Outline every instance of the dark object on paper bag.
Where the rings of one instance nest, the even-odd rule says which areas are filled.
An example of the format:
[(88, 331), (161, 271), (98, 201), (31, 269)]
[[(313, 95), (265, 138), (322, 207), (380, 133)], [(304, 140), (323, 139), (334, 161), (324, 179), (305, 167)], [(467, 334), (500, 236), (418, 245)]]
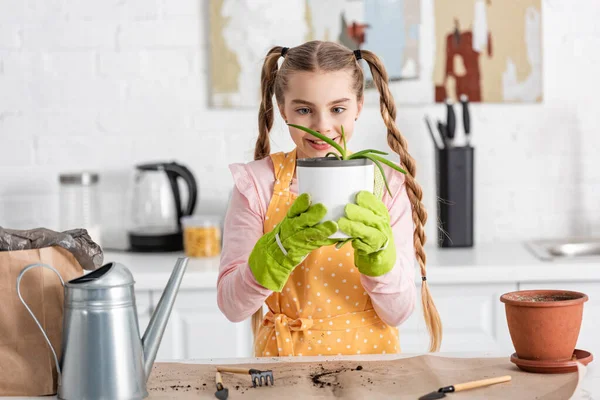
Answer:
[(474, 148), (470, 146), (464, 147), (454, 147), (436, 150), (436, 182), (438, 218), (441, 238), (438, 243), (439, 247), (472, 247), (474, 232)]
[(88, 270), (94, 270), (102, 266), (103, 260), (103, 253), (99, 245), (92, 240), (85, 229), (75, 229), (62, 232), (58, 232), (43, 228), (39, 228), (28, 230), (18, 230), (8, 229), (0, 227), (0, 251), (15, 251), (36, 249), (40, 249), (55, 246), (61, 247), (68, 251), (72, 254), (83, 269)]

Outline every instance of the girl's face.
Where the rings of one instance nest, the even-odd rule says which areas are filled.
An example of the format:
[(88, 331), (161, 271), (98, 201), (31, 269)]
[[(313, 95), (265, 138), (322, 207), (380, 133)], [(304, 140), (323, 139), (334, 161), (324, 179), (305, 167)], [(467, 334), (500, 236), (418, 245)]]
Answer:
[[(343, 124), (345, 136), (347, 143), (352, 136), (355, 122), (359, 115), (362, 108), (362, 100), (358, 101), (352, 87), (353, 79), (350, 71), (342, 70), (334, 72), (298, 72), (291, 75), (288, 81), (288, 88), (284, 94), (285, 104), (279, 104), (280, 111), (284, 119), (289, 123), (307, 127), (324, 135), (342, 145), (341, 128)], [(290, 134), (297, 147), (297, 158), (307, 158), (324, 157), (329, 151), (336, 151), (332, 146), (299, 129), (290, 127)]]

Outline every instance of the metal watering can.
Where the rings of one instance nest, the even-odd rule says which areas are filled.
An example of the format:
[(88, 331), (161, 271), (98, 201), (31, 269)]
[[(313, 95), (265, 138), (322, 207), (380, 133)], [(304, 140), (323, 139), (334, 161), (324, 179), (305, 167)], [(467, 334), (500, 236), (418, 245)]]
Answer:
[[(59, 273), (51, 266), (44, 264), (32, 264), (23, 269), (17, 279), (17, 294), (41, 330), (52, 351), (58, 372), (58, 398), (69, 400), (99, 400), (142, 399), (148, 396), (146, 385), (166, 326), (188, 262), (188, 258), (179, 258), (142, 338), (140, 337), (135, 300), (133, 275), (125, 266), (115, 262), (109, 263), (88, 274), (65, 283)], [(39, 266), (51, 269), (58, 275), (64, 287), (64, 306), (62, 348), (62, 356), (60, 362), (43, 328), (20, 294), (20, 282), (25, 272)]]

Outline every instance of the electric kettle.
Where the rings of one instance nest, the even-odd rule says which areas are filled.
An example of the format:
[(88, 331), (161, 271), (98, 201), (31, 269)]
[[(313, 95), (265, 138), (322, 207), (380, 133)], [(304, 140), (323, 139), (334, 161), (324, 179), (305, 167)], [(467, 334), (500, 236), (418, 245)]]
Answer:
[[(192, 215), (196, 205), (198, 190), (194, 176), (188, 168), (175, 162), (166, 163), (152, 163), (137, 165), (136, 167), (132, 197), (131, 219), (128, 232), (130, 250), (144, 252), (177, 251), (183, 250), (183, 234), (180, 220), (182, 216)], [(183, 204), (184, 200), (178, 183), (181, 179), (187, 188), (187, 201)]]
[[(24, 267), (17, 279), (16, 288), (18, 296), (41, 330), (52, 351), (58, 374), (58, 398), (70, 400), (93, 400), (97, 399), (124, 400), (138, 400), (148, 396), (146, 383), (152, 371), (153, 364), (188, 262), (188, 258), (178, 258), (166, 286), (142, 338), (140, 338), (134, 288), (134, 279), (130, 271), (122, 264), (111, 262), (94, 271), (65, 283), (56, 269), (49, 265), (36, 263)], [(44, 329), (23, 298), (20, 289), (20, 282), (26, 272), (35, 267), (49, 268), (57, 274), (64, 287), (64, 307), (62, 339), (62, 355), (57, 355)]]

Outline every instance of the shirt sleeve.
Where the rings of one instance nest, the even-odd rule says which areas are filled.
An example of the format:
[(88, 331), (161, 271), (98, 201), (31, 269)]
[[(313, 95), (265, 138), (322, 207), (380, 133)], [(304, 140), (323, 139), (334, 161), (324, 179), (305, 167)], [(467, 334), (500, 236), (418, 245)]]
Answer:
[(408, 318), (413, 312), (416, 300), (415, 269), (415, 251), (413, 242), (414, 226), (412, 218), (412, 210), (406, 189), (405, 180), (400, 173), (389, 168), (386, 175), (393, 196), (389, 196), (386, 190), (383, 200), (387, 207), (390, 215), (390, 222), (393, 234), (397, 257), (394, 268), (390, 272), (378, 277), (373, 277), (361, 275), (361, 282), (371, 299), (375, 310), (380, 318), (390, 326), (398, 326)]
[(248, 258), (257, 241), (263, 234), (264, 206), (261, 202), (261, 198), (247, 166), (243, 164), (232, 164), (230, 168), (232, 172), (235, 184), (225, 218), (224, 225), (223, 242), (217, 286), (217, 301), (219, 309), (231, 322), (239, 322), (245, 320), (261, 307), (266, 299), (272, 292), (258, 283), (252, 273), (248, 264)]

